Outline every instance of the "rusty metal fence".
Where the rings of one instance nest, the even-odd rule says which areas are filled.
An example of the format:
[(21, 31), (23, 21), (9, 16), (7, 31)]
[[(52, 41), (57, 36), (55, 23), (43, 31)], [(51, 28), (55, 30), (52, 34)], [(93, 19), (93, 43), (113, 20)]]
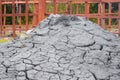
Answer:
[[(9, 34), (12, 34), (14, 37), (18, 32), (25, 31), (34, 27), (43, 19), (47, 16), (52, 13), (55, 14), (68, 14), (72, 15), (83, 16), (92, 21), (97, 23), (97, 24), (101, 26), (105, 29), (116, 34), (120, 34), (120, 0), (0, 0), (0, 36), (5, 36)], [(9, 11), (5, 10), (9, 7)]]

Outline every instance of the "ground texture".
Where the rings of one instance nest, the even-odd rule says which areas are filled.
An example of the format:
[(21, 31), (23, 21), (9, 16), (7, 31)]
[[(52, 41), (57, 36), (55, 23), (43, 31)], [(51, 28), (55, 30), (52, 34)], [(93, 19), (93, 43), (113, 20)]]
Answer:
[(3, 44), (0, 47), (0, 80), (120, 80), (120, 39), (118, 38), (114, 35), (105, 31), (97, 25), (81, 17), (71, 16), (50, 15), (49, 17), (42, 21), (38, 27), (30, 31), (18, 38), (16, 36), (16, 39), (9, 43)]

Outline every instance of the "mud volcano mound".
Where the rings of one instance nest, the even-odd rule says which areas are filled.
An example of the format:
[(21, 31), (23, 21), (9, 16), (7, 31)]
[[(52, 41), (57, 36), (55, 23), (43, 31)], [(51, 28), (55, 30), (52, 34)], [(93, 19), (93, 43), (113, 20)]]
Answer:
[(11, 42), (0, 46), (0, 80), (120, 80), (120, 39), (111, 33), (109, 33), (104, 30), (97, 25), (82, 17), (70, 16), (50, 15), (49, 17), (42, 21), (38, 27), (32, 30), (25, 37), (21, 39), (17, 38)]

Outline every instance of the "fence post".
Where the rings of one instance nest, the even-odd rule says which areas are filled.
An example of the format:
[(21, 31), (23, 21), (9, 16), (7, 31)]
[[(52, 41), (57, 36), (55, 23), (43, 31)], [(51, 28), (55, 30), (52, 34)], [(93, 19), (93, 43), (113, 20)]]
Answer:
[(89, 8), (90, 6), (88, 2), (86, 0), (85, 3), (85, 14), (86, 18), (89, 18), (88, 14), (89, 16)]
[(0, 37), (2, 37), (2, 1), (0, 0)]
[(39, 0), (39, 4), (38, 13), (38, 20), (40, 21), (44, 19), (45, 17), (45, 11), (44, 7), (45, 9), (46, 0)]
[(72, 14), (72, 0), (70, 0), (70, 12), (69, 12), (71, 16)]
[(15, 31), (16, 33), (15, 23), (15, 0), (12, 0), (12, 25), (13, 23), (12, 27), (13, 33), (13, 37), (17, 36), (16, 35)]
[(57, 3), (56, 5), (56, 0), (53, 0), (53, 2), (54, 12), (52, 13), (56, 14), (57, 6), (56, 7)]

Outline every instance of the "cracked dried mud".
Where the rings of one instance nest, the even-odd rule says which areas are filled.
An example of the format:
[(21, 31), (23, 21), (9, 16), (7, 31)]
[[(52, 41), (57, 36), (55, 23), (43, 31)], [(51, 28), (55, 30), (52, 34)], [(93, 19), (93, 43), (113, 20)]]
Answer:
[(105, 31), (105, 30), (101, 28), (96, 24), (82, 17), (71, 16), (51, 15), (50, 16), (42, 21), (36, 28), (25, 34), (25, 36), (21, 38), (17, 38), (11, 42), (0, 45), (0, 80), (120, 80), (120, 39), (113, 34)]

